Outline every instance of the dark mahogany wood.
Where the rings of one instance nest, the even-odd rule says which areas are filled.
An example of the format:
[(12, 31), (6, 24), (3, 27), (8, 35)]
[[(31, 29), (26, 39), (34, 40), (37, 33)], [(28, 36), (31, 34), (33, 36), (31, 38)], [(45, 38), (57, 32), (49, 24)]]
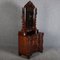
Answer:
[[(24, 55), (27, 56), (27, 58), (30, 58), (30, 57), (34, 52), (43, 52), (43, 36), (44, 36), (44, 33), (43, 32), (40, 32), (37, 30), (37, 28), (36, 28), (36, 14), (37, 14), (37, 8), (36, 9), (32, 2), (30, 1), (25, 5), (22, 10), (22, 30), (18, 32), (18, 53), (19, 53), (19, 56)], [(29, 14), (27, 15), (27, 13)], [(27, 17), (29, 17), (28, 19)], [(32, 17), (30, 18), (30, 17)], [(31, 23), (33, 23), (31, 24)], [(28, 11), (28, 12), (27, 11)], [(29, 16), (28, 16), (29, 15)], [(30, 17), (29, 16), (30, 16)], [(31, 19), (32, 19), (32, 20)], [(29, 21), (28, 20), (29, 20)], [(31, 21), (30, 20), (31, 20)], [(28, 21), (28, 22), (27, 21)], [(32, 22), (33, 21), (33, 22)], [(28, 25), (28, 26), (27, 25)], [(30, 26), (31, 25), (31, 26)]]
[(18, 44), (19, 51), (19, 55), (23, 55), (27, 56), (27, 57), (32, 55), (32, 53), (37, 52), (43, 52), (43, 37), (44, 33), (43, 32), (39, 32), (32, 35), (31, 36), (27, 35), (24, 36), (21, 31), (20, 33), (19, 31), (18, 36), (18, 42), (19, 46)]

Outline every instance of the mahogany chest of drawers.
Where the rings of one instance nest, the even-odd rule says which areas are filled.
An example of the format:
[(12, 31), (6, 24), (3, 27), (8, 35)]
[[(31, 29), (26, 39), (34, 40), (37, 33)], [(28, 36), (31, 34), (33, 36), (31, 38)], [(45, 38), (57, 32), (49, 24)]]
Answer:
[(18, 51), (19, 55), (24, 55), (28, 57), (29, 59), (30, 57), (32, 54), (32, 53), (37, 52), (43, 52), (43, 37), (44, 33), (43, 32), (39, 32), (37, 29), (36, 24), (36, 19), (37, 15), (36, 17), (37, 13), (37, 9), (33, 4), (30, 0), (22, 9), (22, 27), (21, 31), (18, 32)]
[(32, 53), (37, 52), (43, 52), (43, 37), (44, 33), (41, 32), (31, 35), (32, 36), (28, 35), (24, 36), (21, 31), (20, 33), (19, 31), (18, 36), (18, 45), (19, 55), (24, 55), (28, 57), (29, 58), (31, 54), (32, 56)]

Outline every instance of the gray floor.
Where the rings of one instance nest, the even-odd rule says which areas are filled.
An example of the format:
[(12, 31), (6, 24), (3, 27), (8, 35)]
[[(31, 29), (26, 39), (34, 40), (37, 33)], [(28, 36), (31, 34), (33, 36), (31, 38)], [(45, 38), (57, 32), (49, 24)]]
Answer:
[[(39, 52), (33, 54), (29, 60), (55, 60), (60, 60), (60, 49), (45, 49), (43, 53), (39, 53)], [(6, 49), (4, 50), (0, 49), (0, 60), (28, 60), (28, 59), (25, 58), (27, 57), (19, 56), (18, 55), (17, 53), (19, 51), (16, 49), (9, 49), (11, 50)]]

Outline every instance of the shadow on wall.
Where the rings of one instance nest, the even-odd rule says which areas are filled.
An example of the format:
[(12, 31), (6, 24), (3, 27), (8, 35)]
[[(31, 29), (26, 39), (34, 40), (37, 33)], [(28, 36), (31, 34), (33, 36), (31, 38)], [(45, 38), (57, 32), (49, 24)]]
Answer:
[(0, 49), (2, 49), (13, 53), (17, 53), (18, 47), (18, 30), (22, 29), (21, 28), (21, 16), (20, 18), (21, 14), (21, 7), (11, 2), (3, 2), (5, 3), (1, 3), (0, 6)]

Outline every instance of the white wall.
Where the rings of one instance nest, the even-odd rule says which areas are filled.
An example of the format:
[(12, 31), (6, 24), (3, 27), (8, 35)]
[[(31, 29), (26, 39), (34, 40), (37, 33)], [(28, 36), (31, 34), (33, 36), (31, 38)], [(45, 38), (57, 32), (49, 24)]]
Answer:
[(44, 20), (46, 30), (45, 28), (45, 34), (46, 32), (44, 39), (45, 37), (45, 46), (48, 47), (56, 48), (60, 47), (60, 0), (47, 0), (46, 11), (45, 16), (46, 14), (46, 19), (44, 19), (45, 21)]
[[(18, 31), (21, 30), (21, 24), (22, 26), (21, 19), (22, 21), (21, 17), (22, 13), (21, 14), (22, 8), (29, 0), (0, 0), (0, 49), (10, 50), (10, 49), (14, 51), (13, 49), (17, 49), (18, 47)], [(37, 28), (38, 28), (40, 32), (44, 32), (45, 36), (44, 34), (44, 48), (48, 47), (49, 48), (56, 48), (60, 47), (60, 0), (31, 0), (37, 8), (38, 9), (37, 20)]]
[(4, 0), (0, 0), (0, 49), (6, 50), (12, 52), (16, 52), (18, 47), (18, 31), (20, 27), (21, 29), (20, 25), (21, 26), (21, 23), (20, 24), (19, 26), (19, 22), (21, 22), (21, 12), (19, 11), (21, 11), (20, 6), (19, 6), (14, 3), (12, 2), (14, 1), (8, 0), (10, 1)]

